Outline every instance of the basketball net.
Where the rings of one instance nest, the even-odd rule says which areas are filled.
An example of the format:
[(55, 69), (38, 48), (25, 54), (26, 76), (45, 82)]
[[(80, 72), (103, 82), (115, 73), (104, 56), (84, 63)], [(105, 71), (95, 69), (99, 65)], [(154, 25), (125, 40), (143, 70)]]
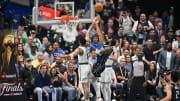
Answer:
[(78, 35), (77, 30), (77, 26), (79, 22), (79, 18), (77, 17), (70, 17), (66, 15), (65, 16), (61, 16), (61, 23), (64, 24), (63, 37), (66, 42), (70, 42), (70, 43), (76, 40), (76, 36)]

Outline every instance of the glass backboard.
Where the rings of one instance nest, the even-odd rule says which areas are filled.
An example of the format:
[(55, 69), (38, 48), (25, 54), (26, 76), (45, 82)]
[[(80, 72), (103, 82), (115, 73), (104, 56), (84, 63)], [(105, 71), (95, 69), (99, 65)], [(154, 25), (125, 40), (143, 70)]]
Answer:
[(80, 18), (80, 22), (85, 23), (90, 23), (92, 20), (95, 14), (93, 0), (35, 0), (35, 6), (33, 8), (33, 19), (32, 23), (36, 25), (49, 24), (60, 24), (61, 16), (63, 15), (67, 15), (71, 17), (78, 17)]

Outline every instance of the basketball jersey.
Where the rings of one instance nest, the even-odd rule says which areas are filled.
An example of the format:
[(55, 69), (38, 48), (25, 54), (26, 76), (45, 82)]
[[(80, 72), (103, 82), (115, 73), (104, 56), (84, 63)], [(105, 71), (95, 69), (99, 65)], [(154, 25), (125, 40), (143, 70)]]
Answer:
[(180, 101), (180, 86), (176, 84), (173, 83), (171, 84), (173, 88), (172, 89), (172, 97), (171, 101)]
[(83, 50), (83, 55), (80, 56), (78, 53), (78, 59), (79, 63), (88, 63), (89, 53), (89, 48), (84, 47), (80, 46), (78, 47)]
[[(105, 66), (112, 66), (113, 62), (114, 61), (108, 58), (105, 64)], [(113, 57), (114, 56), (113, 53), (114, 52), (112, 52), (109, 57)], [(113, 50), (116, 50), (115, 46), (114, 48), (113, 46)]]
[(135, 61), (133, 64), (133, 69), (134, 69), (133, 73), (134, 77), (139, 77), (144, 76), (144, 69), (145, 71), (144, 63), (141, 61)]

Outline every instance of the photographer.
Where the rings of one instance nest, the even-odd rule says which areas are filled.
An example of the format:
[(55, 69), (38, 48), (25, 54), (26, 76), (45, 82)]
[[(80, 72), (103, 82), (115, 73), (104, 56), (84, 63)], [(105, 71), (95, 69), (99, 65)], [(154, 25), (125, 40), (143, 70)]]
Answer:
[(180, 87), (179, 83), (180, 79), (180, 72), (178, 71), (173, 71), (170, 73), (171, 83), (172, 84), (165, 83), (165, 85), (166, 97), (165, 97), (159, 101), (179, 101), (180, 99)]

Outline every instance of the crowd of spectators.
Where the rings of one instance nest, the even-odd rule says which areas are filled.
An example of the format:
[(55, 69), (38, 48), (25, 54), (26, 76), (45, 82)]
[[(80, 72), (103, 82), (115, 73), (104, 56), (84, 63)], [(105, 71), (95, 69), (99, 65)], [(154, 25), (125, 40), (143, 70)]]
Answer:
[[(177, 84), (180, 80), (171, 80), (171, 73), (180, 70), (180, 30), (173, 30), (173, 17), (174, 9), (170, 8), (169, 12), (165, 11), (161, 17), (156, 10), (152, 15), (147, 15), (141, 11), (141, 8), (137, 6), (134, 11), (130, 11), (127, 7), (125, 7), (122, 0), (119, 0), (118, 7), (115, 7), (111, 0), (105, 0), (102, 12), (95, 12), (99, 21), (93, 22), (89, 26), (80, 22), (77, 26), (77, 33), (76, 41), (72, 42), (74, 48), (78, 48), (80, 39), (87, 37), (87, 33), (90, 33), (89, 40), (86, 40), (92, 48), (89, 49), (89, 64), (92, 69), (97, 60), (97, 52), (103, 49), (104, 45), (109, 45), (114, 40), (115, 44), (112, 49), (117, 50), (117, 59), (110, 57), (112, 61), (111, 67), (114, 70), (108, 74), (112, 79), (112, 84), (109, 90), (113, 94), (112, 99), (121, 99), (124, 94), (131, 97), (123, 99), (126, 100), (133, 101), (140, 96), (141, 101), (151, 100), (152, 101), (165, 98), (166, 94), (166, 89), (165, 85), (172, 84)], [(31, 30), (29, 36), (24, 29), (24, 26), (19, 25), (18, 29), (14, 34), (15, 39), (17, 60), (16, 69), (20, 79), (26, 90), (29, 100), (34, 98), (34, 93), (37, 94), (38, 101), (43, 101), (43, 96), (52, 97), (52, 101), (60, 101), (66, 99), (66, 101), (76, 101), (84, 95), (84, 91), (80, 89), (78, 71), (79, 64), (76, 56), (74, 59), (64, 58), (60, 56), (67, 54), (67, 50), (65, 50), (63, 45), (60, 40), (61, 38), (55, 41), (49, 41), (50, 37), (46, 36), (39, 38), (36, 36), (40, 34), (37, 30)], [(101, 96), (101, 92), (106, 92), (105, 89), (100, 89), (101, 84), (98, 78), (94, 78), (90, 76), (90, 81), (96, 91), (91, 93), (98, 99), (103, 98), (107, 101), (109, 101), (107, 96)], [(103, 43), (99, 34), (100, 31), (104, 38)], [(64, 99), (65, 92), (69, 96)], [(93, 89), (87, 88), (91, 91)], [(120, 95), (121, 97), (115, 98)], [(177, 99), (172, 101), (178, 101)]]

